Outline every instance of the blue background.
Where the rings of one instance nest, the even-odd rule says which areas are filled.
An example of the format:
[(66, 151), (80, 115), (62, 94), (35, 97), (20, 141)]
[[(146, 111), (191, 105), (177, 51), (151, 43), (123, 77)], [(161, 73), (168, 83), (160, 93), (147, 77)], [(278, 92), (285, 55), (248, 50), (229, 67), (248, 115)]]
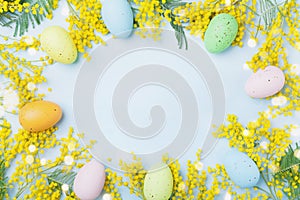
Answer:
[[(243, 69), (243, 64), (250, 59), (257, 52), (258, 48), (263, 42), (263, 38), (259, 39), (257, 47), (251, 48), (247, 46), (248, 34), (244, 38), (244, 48), (232, 47), (220, 54), (215, 55), (209, 54), (221, 76), (224, 85), (226, 97), (226, 113), (232, 113), (238, 115), (240, 120), (244, 124), (257, 118), (257, 113), (266, 109), (271, 102), (267, 100), (257, 100), (249, 98), (244, 91), (244, 85), (247, 79), (250, 75), (252, 71)], [(39, 87), (41, 92), (45, 92), (46, 99), (58, 103), (62, 108), (64, 113), (63, 118), (58, 124), (59, 128), (57, 132), (58, 137), (66, 135), (70, 126), (76, 127), (73, 116), (72, 103), (74, 85), (81, 65), (84, 61), (82, 54), (76, 63), (68, 65), (57, 63), (51, 66), (46, 67), (44, 74), (49, 81)], [(61, 14), (63, 10), (66, 6), (66, 2), (61, 1), (57, 10), (55, 11), (53, 20), (47, 20), (40, 26), (33, 30), (29, 31), (28, 35), (37, 36), (46, 27), (53, 25), (59, 25), (67, 28), (68, 24), (63, 20), (67, 17)], [(221, 139), (209, 157), (205, 158), (202, 162), (204, 163), (204, 169), (208, 166), (213, 166), (217, 163), (223, 163), (222, 159), (229, 150), (227, 140)], [(292, 123), (300, 126), (300, 116), (297, 112), (293, 117), (287, 118), (279, 118), (272, 121), (273, 126), (281, 126)], [(195, 145), (179, 160), (182, 164), (182, 171), (186, 170), (184, 164), (189, 159), (194, 160), (197, 147)], [(299, 57), (299, 52), (289, 47), (288, 48), (288, 54), (290, 63), (296, 63), (300, 64)], [(16, 130), (20, 127), (17, 116), (5, 114), (13, 123), (13, 129)], [(122, 190), (122, 195), (124, 199), (134, 199), (129, 194), (127, 189)], [(2, 35), (11, 35), (11, 30), (2, 28), (0, 30)], [(198, 38), (192, 36), (191, 38), (196, 41), (199, 45), (203, 47), (203, 42)], [(39, 57), (39, 54), (32, 56), (28, 54), (23, 54), (29, 59), (35, 59)], [(293, 136), (293, 141), (298, 141), (300, 137), (300, 132), (295, 136)], [(52, 92), (47, 91), (48, 86), (52, 88)], [(224, 198), (221, 194), (220, 199)], [(55, 157), (54, 154), (49, 157)]]

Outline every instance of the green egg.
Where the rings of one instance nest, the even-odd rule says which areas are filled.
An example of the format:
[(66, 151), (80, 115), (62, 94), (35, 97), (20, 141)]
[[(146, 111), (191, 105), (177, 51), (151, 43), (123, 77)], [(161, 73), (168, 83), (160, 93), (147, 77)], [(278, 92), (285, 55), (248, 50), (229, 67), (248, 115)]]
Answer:
[(172, 194), (173, 188), (173, 178), (172, 173), (169, 167), (165, 165), (164, 166), (156, 170), (147, 173), (145, 177), (143, 190), (146, 200), (168, 200)]
[(214, 17), (209, 24), (204, 36), (204, 43), (207, 50), (211, 53), (219, 53), (223, 51), (229, 47), (235, 39), (238, 32), (238, 23), (236, 19), (232, 15), (224, 13), (223, 13)]
[(68, 32), (63, 28), (59, 26), (50, 26), (45, 29), (40, 36), (40, 40), (42, 49), (54, 60), (58, 62), (66, 64), (70, 64), (74, 62), (77, 58), (77, 50), (73, 40), (72, 39)]

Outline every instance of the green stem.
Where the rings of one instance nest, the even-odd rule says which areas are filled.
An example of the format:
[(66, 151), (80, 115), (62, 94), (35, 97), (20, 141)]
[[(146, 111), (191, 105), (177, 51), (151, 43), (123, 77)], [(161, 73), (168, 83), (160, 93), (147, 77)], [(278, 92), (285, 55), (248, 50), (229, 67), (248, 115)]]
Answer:
[(18, 190), (15, 197), (16, 199), (20, 199), (19, 198), (28, 187), (32, 185), (35, 179), (32, 179), (34, 180), (30, 183), (25, 184), (25, 185)]
[(261, 176), (266, 184), (270, 192), (271, 197), (270, 195), (270, 197), (274, 200), (277, 200), (276, 196), (274, 195), (272, 190), (268, 183), (268, 182), (265, 177), (263, 173), (261, 173)]
[(261, 18), (259, 18), (258, 26), (256, 30), (255, 37), (256, 38), (257, 38), (259, 31), (261, 23)]
[(79, 21), (80, 19), (80, 18), (77, 13), (74, 9), (70, 2), (67, 0), (66, 1), (71, 12)]
[(64, 183), (55, 179), (52, 178), (48, 176), (47, 179), (52, 181), (53, 182), (57, 183), (61, 185), (65, 184)]
[[(9, 111), (5, 111), (5, 112), (13, 115), (17, 115), (17, 113), (14, 113)], [(10, 127), (9, 126), (9, 128), (10, 128)]]
[[(273, 4), (272, 3), (272, 7), (267, 8), (266, 10), (262, 10), (262, 12), (258, 15), (262, 16), (265, 15), (270, 11), (275, 8), (279, 8), (277, 7), (280, 6), (280, 5), (286, 3), (284, 2), (286, 1), (282, 2), (278, 4), (275, 5)], [(271, 2), (269, 0), (266, 1)]]
[[(8, 129), (12, 127), (1, 125), (0, 126), (2, 128), (7, 128)], [(2, 119), (3, 118), (0, 119), (1, 121)]]
[[(38, 178), (36, 177), (38, 177), (45, 172), (49, 170), (59, 166), (59, 164), (55, 166), (53, 166), (44, 170), (40, 172), (36, 175), (35, 176), (36, 178), (32, 178), (34, 179), (29, 183), (26, 184), (17, 191), (16, 195), (16, 199), (17, 199), (22, 195), (24, 191), (30, 187), (30, 186), (34, 184), (35, 180)], [(47, 178), (49, 178), (48, 176)], [(57, 182), (56, 180), (55, 182)]]
[(258, 186), (254, 186), (254, 188), (262, 191), (265, 193), (271, 198), (271, 194), (269, 192), (262, 188)]
[(7, 38), (11, 40), (19, 41), (21, 40), (17, 39), (7, 36), (0, 34), (0, 37), (5, 38)]

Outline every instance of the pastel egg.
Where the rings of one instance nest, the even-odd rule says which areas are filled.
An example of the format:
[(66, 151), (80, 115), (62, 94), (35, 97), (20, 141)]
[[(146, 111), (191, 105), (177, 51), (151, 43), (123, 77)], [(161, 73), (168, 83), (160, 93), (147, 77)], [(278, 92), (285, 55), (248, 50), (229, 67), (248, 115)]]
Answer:
[(173, 187), (173, 178), (172, 173), (169, 167), (165, 165), (164, 166), (156, 170), (147, 173), (145, 177), (143, 190), (146, 200), (168, 200), (170, 197), (172, 193)]
[(77, 58), (77, 50), (74, 42), (68, 32), (63, 28), (59, 26), (51, 26), (43, 30), (40, 36), (40, 40), (42, 49), (54, 60), (61, 63), (66, 64), (70, 64), (74, 62)]
[(209, 24), (204, 36), (204, 44), (207, 50), (211, 53), (219, 53), (223, 51), (229, 47), (235, 39), (238, 32), (238, 23), (236, 19), (232, 15), (224, 13), (223, 13), (214, 17)]
[(244, 153), (240, 152), (236, 150), (231, 150), (230, 152), (226, 154), (224, 165), (227, 173), (232, 181), (237, 185), (243, 188), (255, 186), (258, 182), (260, 177), (260, 173), (258, 168), (254, 161)]
[(245, 88), (246, 93), (250, 96), (254, 98), (265, 98), (273, 95), (277, 93), (284, 87), (285, 81), (285, 76), (283, 72), (280, 68), (273, 66), (268, 66), (264, 69), (260, 69), (255, 73), (250, 76), (246, 83)]
[(105, 174), (105, 170), (104, 166), (95, 160), (93, 159), (82, 167), (77, 174), (74, 180), (73, 188), (74, 192), (79, 199), (84, 200), (92, 200), (97, 198), (100, 194), (104, 186), (106, 176)]
[(20, 109), (19, 114), (19, 121), (21, 125), (25, 130), (33, 132), (43, 131), (53, 126), (61, 119), (62, 115), (62, 111), (60, 107), (56, 104), (52, 102), (48, 101), (34, 101), (36, 102), (32, 102), (28, 103)]
[(102, 3), (102, 7), (101, 12), (102, 18), (107, 28), (111, 33), (117, 37), (121, 38), (125, 38), (130, 36), (132, 32), (133, 28), (133, 13), (130, 4), (125, 0), (106, 0)]

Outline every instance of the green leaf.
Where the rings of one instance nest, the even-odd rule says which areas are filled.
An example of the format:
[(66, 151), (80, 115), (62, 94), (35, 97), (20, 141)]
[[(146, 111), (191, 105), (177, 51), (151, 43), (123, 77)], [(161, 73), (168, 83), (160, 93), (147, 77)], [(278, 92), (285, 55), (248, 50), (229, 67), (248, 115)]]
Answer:
[(73, 184), (76, 174), (76, 173), (72, 171), (68, 172), (66, 172), (60, 169), (56, 169), (56, 170), (52, 172), (52, 173), (48, 175), (47, 179), (49, 184), (51, 184), (53, 182), (57, 183), (59, 187), (58, 189), (62, 192), (61, 187), (64, 183), (65, 184), (69, 185), (69, 193), (71, 193), (72, 192)]
[(45, 13), (41, 14), (38, 11), (38, 9), (36, 14), (31, 13), (33, 12), (26, 13), (25, 9), (21, 13), (17, 12), (13, 13), (8, 12), (0, 15), (0, 25), (12, 28), (14, 25), (14, 36), (18, 36), (17, 35), (21, 36), (28, 32), (29, 27), (32, 26), (32, 28), (35, 28), (35, 25), (40, 25), (45, 18), (46, 18), (46, 14), (52, 13), (51, 12), (51, 10), (54, 10), (53, 4), (53, 0), (26, 0), (22, 2), (25, 3), (25, 2), (30, 3), (30, 5), (27, 10), (31, 10), (34, 5), (39, 4), (39, 8), (43, 8)]
[(4, 199), (5, 195), (7, 192), (7, 178), (5, 174), (6, 173), (5, 160), (3, 159), (1, 160), (0, 161), (0, 199)]
[(7, 23), (7, 21), (11, 20), (12, 18), (13, 17), (9, 14), (5, 13), (1, 13), (0, 16), (0, 25), (2, 26)]
[(300, 165), (300, 160), (294, 156), (294, 151), (292, 147), (290, 145), (286, 153), (286, 155), (282, 157), (280, 164), (280, 170), (282, 171), (286, 171), (290, 169), (295, 166)]
[[(294, 156), (294, 149), (290, 145), (287, 150), (285, 155), (281, 158), (280, 165), (280, 169), (276, 174), (275, 172), (274, 178), (285, 184), (285, 187), (289, 187), (291, 195), (288, 195), (288, 193), (283, 191), (286, 196), (290, 199), (296, 200), (295, 199), (295, 197), (299, 199), (300, 195), (300, 184), (298, 184), (298, 188), (294, 188), (292, 184), (294, 180), (294, 175), (299, 175), (300, 159)], [(299, 149), (299, 147), (297, 143), (295, 149)]]
[(175, 36), (178, 42), (178, 45), (180, 49), (184, 47), (185, 47), (186, 51), (188, 48), (188, 42), (184, 31), (184, 27), (182, 25), (174, 24), (176, 15), (173, 14), (173, 10), (178, 7), (181, 6), (183, 6), (189, 3), (185, 2), (181, 2), (180, 0), (167, 0), (166, 3), (163, 4), (160, 0), (160, 2), (162, 6), (165, 10), (170, 10), (172, 11), (171, 16), (170, 15), (171, 20), (170, 24), (172, 28), (173, 28), (175, 32)]
[(277, 11), (283, 16), (284, 16), (279, 7), (281, 6), (279, 5), (285, 4), (288, 0), (283, 1), (278, 4), (276, 1), (272, 0), (259, 0), (259, 4), (260, 14), (256, 13), (259, 17), (263, 19), (264, 25), (265, 30), (269, 30), (277, 16)]

